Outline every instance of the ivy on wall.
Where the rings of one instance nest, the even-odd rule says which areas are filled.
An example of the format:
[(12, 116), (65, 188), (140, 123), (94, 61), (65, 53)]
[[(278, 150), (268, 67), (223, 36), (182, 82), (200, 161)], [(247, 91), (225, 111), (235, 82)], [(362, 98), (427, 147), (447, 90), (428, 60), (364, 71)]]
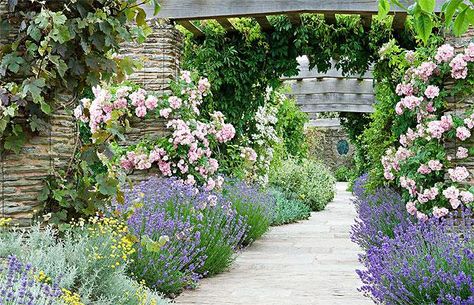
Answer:
[[(76, 96), (81, 93), (83, 88), (93, 86), (102, 81), (108, 81), (114, 78), (121, 79), (126, 73), (130, 73), (138, 66), (128, 57), (118, 58), (115, 54), (119, 48), (119, 44), (124, 41), (143, 41), (150, 30), (145, 21), (146, 14), (139, 4), (153, 1), (158, 9), (158, 3), (154, 0), (135, 1), (105, 0), (47, 1), (32, 0), (28, 1), (16, 1), (8, 0), (9, 12), (0, 16), (0, 32), (4, 38), (8, 32), (13, 34), (12, 40), (0, 47), (0, 126), (1, 150), (19, 152), (29, 133), (43, 129), (48, 115), (61, 108), (67, 108), (74, 103)], [(68, 96), (67, 101), (60, 96)]]

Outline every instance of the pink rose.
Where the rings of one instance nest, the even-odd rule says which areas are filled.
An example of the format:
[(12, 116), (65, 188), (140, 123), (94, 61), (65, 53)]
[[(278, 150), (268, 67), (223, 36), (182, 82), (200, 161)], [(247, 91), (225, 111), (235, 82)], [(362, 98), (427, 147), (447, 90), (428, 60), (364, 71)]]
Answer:
[(435, 56), (436, 61), (439, 63), (445, 62), (449, 62), (454, 56), (454, 47), (448, 44), (444, 44), (438, 48), (437, 54)]
[(147, 110), (145, 106), (140, 106), (136, 108), (135, 111), (137, 117), (141, 118), (145, 116), (146, 116), (147, 112)]
[(440, 218), (446, 216), (449, 212), (446, 208), (442, 208), (434, 207), (433, 210), (433, 216), (437, 217), (435, 218)]
[(474, 201), (474, 194), (468, 191), (462, 191), (460, 194), (462, 202), (465, 202), (463, 203), (468, 204)]
[(461, 141), (465, 141), (467, 139), (471, 137), (471, 132), (466, 127), (462, 126), (456, 129), (456, 135)]
[(406, 204), (406, 206), (407, 212), (412, 215), (415, 215), (417, 212), (418, 211), (414, 202), (410, 201)]
[(468, 149), (467, 149), (463, 147), (458, 147), (458, 149), (456, 153), (456, 157), (459, 159), (463, 159), (468, 157), (469, 156)]
[(439, 160), (430, 160), (429, 162), (428, 160), (428, 165), (430, 169), (434, 171), (438, 171), (442, 169), (443, 165)]
[(151, 95), (146, 99), (145, 104), (146, 108), (149, 108), (147, 109), (152, 110), (156, 108), (158, 103), (158, 101), (156, 97)]
[(439, 96), (440, 91), (438, 87), (437, 86), (429, 85), (426, 89), (424, 93), (426, 97), (430, 98), (431, 99), (435, 98), (435, 97)]
[(169, 108), (164, 108), (159, 111), (160, 115), (161, 116), (165, 118), (168, 118), (170, 114), (173, 111)]
[(172, 109), (176, 109), (180, 108), (182, 104), (182, 100), (179, 98), (175, 96), (170, 96), (172, 97), (169, 97), (168, 101)]
[(115, 101), (114, 101), (113, 105), (115, 109), (120, 109), (127, 108), (128, 104), (127, 100), (124, 98), (120, 98)]
[(470, 174), (466, 167), (462, 166), (459, 166), (453, 169), (449, 169), (448, 172), (450, 177), (453, 182), (462, 182), (466, 180), (469, 176)]

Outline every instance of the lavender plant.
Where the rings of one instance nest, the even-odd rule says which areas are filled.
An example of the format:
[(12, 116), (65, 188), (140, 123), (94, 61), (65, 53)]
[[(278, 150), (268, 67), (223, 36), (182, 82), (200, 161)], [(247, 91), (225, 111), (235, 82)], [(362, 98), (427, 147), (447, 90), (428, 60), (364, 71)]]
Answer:
[(445, 304), (466, 305), (474, 304), (474, 252), (473, 215), (471, 211), (466, 211), (460, 217), (440, 220), (435, 219), (425, 222), (414, 223), (405, 228), (399, 227), (395, 230), (394, 238), (385, 238), (380, 246), (375, 246), (368, 249), (364, 261), (366, 269), (357, 271), (364, 284), (361, 291), (372, 298), (377, 304)]
[(243, 216), (248, 226), (245, 235), (244, 244), (247, 245), (261, 237), (268, 229), (274, 218), (274, 214), (276, 203), (275, 198), (265, 190), (254, 184), (248, 184), (244, 181), (235, 179), (233, 180), (227, 179), (223, 187), (222, 191), (224, 198), (232, 203), (232, 207), (235, 208), (238, 214)]
[[(162, 179), (153, 177), (125, 192), (125, 204), (117, 206), (120, 211), (135, 209), (128, 221), (129, 228), (134, 234), (141, 237), (142, 241), (138, 246), (133, 263), (130, 267), (130, 271), (137, 277), (145, 280), (147, 285), (167, 294), (176, 294), (186, 287), (195, 285), (202, 276), (220, 272), (227, 268), (233, 259), (234, 251), (240, 247), (245, 236), (246, 228), (245, 219), (237, 213), (228, 200), (217, 194), (193, 187), (175, 179)], [(158, 249), (153, 249), (146, 240), (156, 243), (166, 240)]]
[[(84, 223), (84, 226), (77, 226), (60, 237), (57, 231), (50, 227), (42, 228), (36, 226), (27, 231), (18, 231), (0, 230), (0, 265), (2, 257), (14, 256), (23, 262), (28, 262), (36, 269), (52, 279), (56, 279), (58, 285), (63, 289), (77, 293), (84, 304), (107, 305), (157, 305), (168, 304), (158, 293), (154, 293), (126, 275), (125, 269), (132, 250), (130, 236), (125, 227), (121, 223), (111, 219), (94, 219), (92, 224)], [(2, 274), (0, 269), (0, 283)]]
[(35, 278), (35, 271), (32, 265), (28, 263), (23, 263), (15, 256), (9, 256), (4, 262), (0, 261), (0, 305), (56, 305), (64, 304), (61, 299), (63, 293), (57, 283), (50, 284), (38, 281)]
[(408, 226), (412, 223), (413, 219), (406, 211), (404, 201), (398, 193), (389, 188), (380, 188), (370, 193), (366, 192), (364, 187), (367, 180), (368, 175), (364, 175), (355, 180), (353, 191), (356, 196), (353, 202), (358, 213), (358, 217), (351, 229), (351, 240), (366, 250), (374, 246), (380, 246), (385, 238), (394, 238), (394, 232), (397, 227), (404, 228)]

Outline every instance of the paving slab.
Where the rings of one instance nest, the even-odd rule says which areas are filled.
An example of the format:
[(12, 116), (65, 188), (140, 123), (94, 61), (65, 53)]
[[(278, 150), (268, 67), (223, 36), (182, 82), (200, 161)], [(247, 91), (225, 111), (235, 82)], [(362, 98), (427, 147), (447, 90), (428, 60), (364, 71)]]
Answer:
[(361, 284), (354, 270), (361, 267), (357, 259), (360, 249), (350, 241), (350, 228), (357, 214), (351, 202), (352, 196), (347, 190), (347, 183), (336, 183), (337, 192), (335, 198), (324, 211), (312, 213), (309, 220), (273, 228), (262, 238), (238, 255), (230, 270), (214, 277), (202, 280), (197, 289), (186, 291), (175, 300), (176, 304), (189, 305), (369, 305), (373, 302), (363, 296), (356, 290)]

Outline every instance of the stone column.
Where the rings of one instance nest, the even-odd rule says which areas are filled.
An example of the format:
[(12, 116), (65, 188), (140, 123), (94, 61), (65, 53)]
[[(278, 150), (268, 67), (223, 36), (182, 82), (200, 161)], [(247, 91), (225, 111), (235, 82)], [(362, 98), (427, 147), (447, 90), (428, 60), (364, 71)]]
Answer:
[[(160, 19), (154, 19), (149, 21), (153, 31), (142, 44), (131, 43), (123, 44), (120, 52), (122, 56), (129, 56), (143, 65), (143, 69), (132, 74), (127, 79), (137, 84), (148, 91), (160, 96), (170, 92), (170, 82), (174, 80), (179, 76), (180, 66), (181, 51), (183, 43), (181, 34), (170, 22)], [(131, 129), (126, 135), (126, 140), (121, 144), (126, 145), (132, 145), (143, 139), (149, 138), (153, 139), (167, 135), (169, 132), (165, 127), (166, 121), (158, 118), (140, 119), (134, 118), (131, 122)], [(157, 168), (153, 168), (147, 171), (137, 170), (128, 177), (134, 182), (141, 181), (158, 172)]]
[[(474, 108), (474, 95), (470, 95), (466, 96), (458, 96), (447, 99), (448, 105), (448, 111), (453, 114), (462, 115), (468, 110)], [(471, 42), (474, 42), (474, 29), (470, 28), (467, 32), (460, 37), (455, 37), (452, 35), (446, 35), (446, 42), (454, 46), (457, 53), (462, 52), (467, 45)], [(470, 139), (463, 141), (456, 139), (449, 143), (446, 143), (449, 155), (455, 156), (455, 147), (459, 145), (468, 148), (474, 147), (474, 132)], [(474, 187), (474, 156), (470, 156), (469, 158), (455, 161), (458, 166), (465, 166), (471, 173), (471, 179), (468, 183)]]

